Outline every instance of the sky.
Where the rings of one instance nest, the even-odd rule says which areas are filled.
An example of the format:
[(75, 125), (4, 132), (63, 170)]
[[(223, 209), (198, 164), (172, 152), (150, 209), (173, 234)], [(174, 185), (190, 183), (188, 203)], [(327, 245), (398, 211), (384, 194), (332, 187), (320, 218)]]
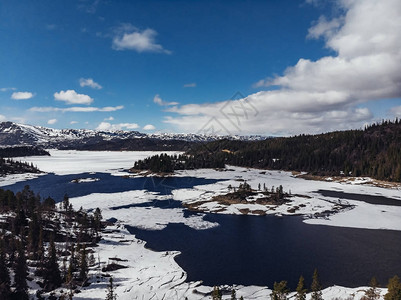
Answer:
[(57, 128), (77, 128), (108, 130), (137, 130), (143, 132), (159, 132), (285, 136), (361, 128), (370, 123), (401, 116), (401, 0), (291, 0), (219, 1), (205, 0), (181, 1), (41, 0), (0, 0), (0, 120)]

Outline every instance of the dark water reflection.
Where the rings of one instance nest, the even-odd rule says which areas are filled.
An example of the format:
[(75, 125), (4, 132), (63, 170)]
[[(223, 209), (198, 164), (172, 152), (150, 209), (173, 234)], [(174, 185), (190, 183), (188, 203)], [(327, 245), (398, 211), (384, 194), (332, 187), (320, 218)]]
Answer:
[(401, 233), (396, 231), (357, 229), (304, 224), (300, 217), (286, 217), (280, 218), (272, 216), (261, 217), (253, 216), (236, 216), (208, 214), (205, 219), (214, 222), (218, 222), (220, 226), (212, 229), (204, 230), (195, 230), (181, 224), (170, 224), (162, 231), (150, 231), (129, 227), (130, 231), (147, 242), (147, 247), (157, 251), (178, 250), (183, 253), (175, 259), (188, 274), (188, 281), (201, 280), (208, 285), (226, 284), (261, 285), (273, 286), (274, 281), (287, 280), (294, 290), (301, 273), (309, 285), (314, 268), (318, 268), (323, 286), (329, 286), (334, 284), (354, 287), (368, 284), (372, 276), (376, 276), (381, 284), (386, 284), (389, 277), (401, 273)]
[[(134, 190), (147, 190), (151, 192), (156, 192), (162, 195), (169, 195), (173, 189), (192, 188), (196, 185), (212, 184), (221, 180), (192, 177), (146, 177), (126, 178), (119, 176), (113, 176), (108, 173), (84, 173), (80, 174), (59, 175), (51, 174), (44, 175), (37, 178), (1, 187), (4, 189), (9, 189), (15, 192), (21, 191), (25, 185), (29, 185), (34, 192), (40, 194), (43, 199), (50, 196), (58, 202), (62, 200), (66, 193), (70, 198), (88, 195), (92, 193), (113, 193), (124, 192)], [(72, 181), (83, 178), (91, 178), (98, 181), (85, 182), (77, 183)]]

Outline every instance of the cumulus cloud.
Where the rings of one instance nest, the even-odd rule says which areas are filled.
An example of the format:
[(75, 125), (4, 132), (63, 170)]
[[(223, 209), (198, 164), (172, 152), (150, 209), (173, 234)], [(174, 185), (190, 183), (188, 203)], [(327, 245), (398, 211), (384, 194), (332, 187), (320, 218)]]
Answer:
[(157, 129), (156, 128), (155, 126), (151, 124), (148, 124), (144, 126), (143, 129), (144, 130), (148, 130), (146, 131), (150, 130), (148, 131), (153, 130)]
[(17, 100), (26, 100), (31, 99), (34, 95), (33, 93), (29, 92), (13, 92), (11, 96), (12, 99)]
[(124, 108), (124, 106), (120, 105), (121, 106), (117, 106), (111, 107), (113, 106), (107, 107), (70, 107), (66, 108), (52, 107), (33, 107), (29, 109), (29, 111), (36, 112), (111, 112), (120, 110)]
[(176, 102), (169, 102), (163, 101), (159, 95), (160, 94), (156, 94), (154, 97), (153, 102), (161, 106), (170, 106), (177, 105), (180, 103)]
[(164, 49), (162, 45), (156, 43), (155, 38), (157, 36), (157, 32), (154, 30), (149, 28), (142, 31), (135, 27), (130, 24), (124, 24), (115, 30), (115, 34), (112, 41), (112, 48), (115, 50), (132, 50), (136, 51), (140, 53), (145, 52), (151, 52), (171, 54), (171, 51)]
[[(182, 131), (196, 131), (208, 126), (232, 133), (252, 133), (286, 135), (309, 132), (314, 133), (341, 129), (358, 128), (373, 120), (373, 115), (364, 104), (370, 101), (387, 98), (396, 98), (401, 96), (401, 73), (399, 69), (401, 62), (401, 3), (397, 0), (360, 0), (348, 1), (338, 0), (337, 4), (342, 7), (343, 15), (330, 20), (322, 16), (309, 30), (308, 38), (324, 38), (326, 47), (333, 51), (335, 55), (323, 57), (315, 61), (302, 58), (293, 66), (286, 69), (283, 75), (258, 81), (254, 86), (261, 87), (277, 86), (277, 89), (255, 93), (242, 100), (242, 104), (237, 101), (230, 100), (209, 104), (191, 104), (167, 109), (171, 112), (180, 116), (165, 118), (165, 122), (174, 125)], [(393, 114), (397, 113), (399, 108), (393, 108)], [(258, 111), (252, 116), (252, 110)]]
[(195, 87), (198, 85), (195, 83), (187, 83), (186, 85), (185, 83), (183, 87), (188, 88)]
[(97, 126), (96, 130), (104, 131), (115, 130), (121, 130), (125, 129), (127, 130), (131, 130), (139, 128), (139, 125), (135, 123), (128, 123), (112, 124), (108, 122), (102, 122)]
[(104, 119), (104, 121), (113, 121), (114, 119), (115, 118), (111, 116), (109, 117)]
[(67, 104), (79, 104), (90, 105), (94, 100), (94, 99), (87, 95), (83, 94), (79, 94), (74, 90), (68, 90), (66, 91), (62, 91), (54, 93), (54, 96), (55, 100), (64, 102)]
[(102, 89), (102, 86), (96, 82), (91, 78), (80, 78), (79, 82), (81, 87), (85, 87), (86, 86), (90, 87), (94, 89)]
[(80, 123), (77, 121), (71, 121), (70, 123), (71, 125)]
[(321, 16), (314, 26), (311, 27), (308, 31), (308, 38), (317, 38), (324, 37), (327, 39), (334, 35), (339, 28), (343, 24), (344, 20), (343, 18), (335, 18), (331, 20), (327, 20), (325, 16)]
[(57, 123), (57, 119), (51, 119), (47, 121), (47, 124), (52, 125), (56, 123)]

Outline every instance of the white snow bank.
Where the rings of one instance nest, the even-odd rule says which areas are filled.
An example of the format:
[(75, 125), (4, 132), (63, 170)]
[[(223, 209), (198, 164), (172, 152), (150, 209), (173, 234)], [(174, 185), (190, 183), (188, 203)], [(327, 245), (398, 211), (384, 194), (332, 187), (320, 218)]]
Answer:
[[(130, 207), (130, 205), (156, 201), (168, 201), (169, 196), (161, 195), (143, 190), (138, 190), (119, 193), (97, 193), (79, 197), (71, 198), (70, 200), (74, 207), (78, 208), (82, 206), (85, 209), (90, 209), (98, 207), (102, 210), (102, 214), (105, 219), (116, 218), (124, 224), (145, 229), (160, 230), (164, 228), (170, 223), (182, 223), (194, 229), (206, 229), (218, 226), (219, 224), (203, 220), (203, 214), (184, 217), (184, 208), (169, 208), (147, 207)], [(116, 207), (122, 207), (118, 209), (111, 209)]]

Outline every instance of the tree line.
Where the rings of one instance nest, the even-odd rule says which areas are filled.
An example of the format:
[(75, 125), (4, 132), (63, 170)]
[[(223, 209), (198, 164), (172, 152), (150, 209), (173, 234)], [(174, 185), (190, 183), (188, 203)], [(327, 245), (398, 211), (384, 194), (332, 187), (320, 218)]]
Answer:
[(368, 176), (376, 179), (401, 182), (401, 121), (397, 119), (394, 121), (384, 121), (367, 126), (362, 130), (352, 130), (331, 132), (323, 134), (272, 138), (261, 141), (220, 140), (201, 144), (196, 144), (189, 150), (185, 154), (169, 158), (159, 156), (136, 162), (134, 168), (139, 169), (149, 169), (157, 173), (159, 169), (166, 168), (170, 171), (182, 169), (207, 168), (222, 168), (226, 164), (245, 167), (294, 171), (305, 171), (314, 175), (343, 176)]
[[(317, 269), (315, 269), (312, 278), (311, 286), (309, 290), (305, 287), (305, 279), (301, 274), (295, 291), (295, 295), (291, 296), (298, 300), (306, 300), (307, 293), (310, 293), (310, 300), (323, 300), (322, 289)], [(401, 300), (401, 284), (398, 276), (390, 278), (387, 286), (388, 290), (384, 297), (385, 300)], [(290, 290), (287, 285), (287, 281), (284, 280), (279, 282), (274, 282), (273, 288), (269, 298), (272, 300), (287, 300), (290, 292)], [(362, 300), (376, 300), (380, 299), (380, 295), (379, 284), (374, 276), (370, 281), (369, 288), (365, 292), (361, 299)], [(221, 300), (224, 292), (217, 286), (215, 286), (211, 294), (212, 300)], [(231, 300), (244, 300), (244, 297), (237, 298), (235, 289), (231, 289)], [(339, 297), (334, 299), (340, 299)]]

